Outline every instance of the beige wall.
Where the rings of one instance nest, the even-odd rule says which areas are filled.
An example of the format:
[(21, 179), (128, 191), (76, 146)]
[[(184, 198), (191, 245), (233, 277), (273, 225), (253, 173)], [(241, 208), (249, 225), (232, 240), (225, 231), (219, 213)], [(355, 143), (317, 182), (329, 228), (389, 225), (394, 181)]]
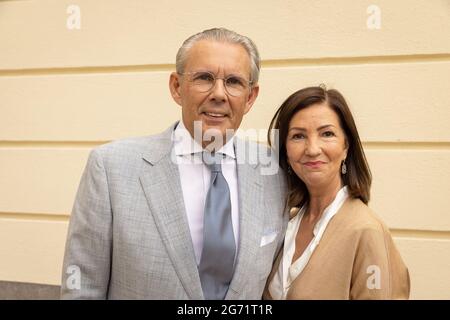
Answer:
[[(450, 0), (302, 1), (185, 1), (29, 0), (25, 1), (0, 1), (0, 280), (59, 284), (66, 231), (73, 200), (88, 153), (95, 146), (114, 139), (159, 132), (180, 117), (180, 108), (170, 99), (167, 85), (176, 51), (183, 40), (195, 32), (214, 26), (224, 26), (249, 36), (256, 42), (262, 55), (261, 92), (255, 106), (243, 123), (244, 128), (266, 128), (275, 110), (290, 93), (302, 87), (324, 83), (341, 91), (348, 99), (356, 119), (374, 176), (372, 206), (391, 228), (397, 244), (410, 270), (412, 281), (412, 299), (450, 299), (450, 99)], [(75, 3), (81, 10), (81, 30), (70, 30), (66, 27), (67, 7)], [(381, 29), (369, 29), (366, 23), (370, 15), (366, 10), (373, 3), (381, 9)]]

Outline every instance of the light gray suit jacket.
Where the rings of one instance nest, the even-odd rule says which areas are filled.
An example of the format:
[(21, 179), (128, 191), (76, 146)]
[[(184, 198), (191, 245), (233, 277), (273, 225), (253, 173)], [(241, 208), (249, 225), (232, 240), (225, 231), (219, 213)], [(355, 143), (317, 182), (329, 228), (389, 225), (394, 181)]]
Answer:
[[(79, 186), (70, 221), (63, 266), (61, 293), (61, 299), (204, 299), (188, 224), (177, 165), (171, 159), (173, 144), (171, 137), (176, 124), (158, 135), (121, 140), (97, 147), (91, 152)], [(245, 156), (236, 145), (244, 141), (235, 138), (239, 192), (240, 238), (234, 275), (225, 299), (260, 299), (275, 257), (281, 247), (288, 218), (287, 211), (284, 207), (286, 190), (285, 180), (281, 169), (275, 175), (261, 175), (260, 164), (239, 164)], [(259, 152), (266, 152), (267, 148), (263, 147)]]

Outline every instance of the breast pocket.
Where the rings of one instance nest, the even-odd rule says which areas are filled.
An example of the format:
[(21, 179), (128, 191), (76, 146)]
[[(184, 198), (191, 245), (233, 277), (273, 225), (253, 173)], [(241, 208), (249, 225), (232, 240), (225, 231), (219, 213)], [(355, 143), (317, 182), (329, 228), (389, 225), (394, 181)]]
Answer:
[(260, 246), (258, 252), (257, 263), (259, 275), (261, 279), (267, 278), (270, 273), (275, 257), (278, 242), (279, 242), (280, 231), (272, 231), (271, 233), (265, 234), (261, 237)]

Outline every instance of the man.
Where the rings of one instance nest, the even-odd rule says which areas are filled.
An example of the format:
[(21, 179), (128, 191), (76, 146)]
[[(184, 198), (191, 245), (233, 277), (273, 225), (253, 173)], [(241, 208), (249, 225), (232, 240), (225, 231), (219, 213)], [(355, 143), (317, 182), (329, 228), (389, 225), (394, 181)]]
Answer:
[(64, 261), (61, 298), (128, 299), (260, 299), (275, 256), (281, 245), (287, 218), (284, 202), (286, 189), (282, 173), (264, 174), (262, 164), (249, 162), (246, 154), (255, 150), (261, 155), (267, 152), (266, 148), (254, 148), (255, 144), (244, 142), (234, 136), (245, 114), (250, 110), (259, 92), (258, 79), (260, 64), (257, 48), (250, 39), (225, 29), (211, 29), (192, 36), (184, 42), (177, 55), (176, 72), (170, 75), (169, 87), (173, 100), (182, 107), (182, 120), (159, 135), (118, 141), (98, 147), (91, 152), (77, 194), (71, 218)]

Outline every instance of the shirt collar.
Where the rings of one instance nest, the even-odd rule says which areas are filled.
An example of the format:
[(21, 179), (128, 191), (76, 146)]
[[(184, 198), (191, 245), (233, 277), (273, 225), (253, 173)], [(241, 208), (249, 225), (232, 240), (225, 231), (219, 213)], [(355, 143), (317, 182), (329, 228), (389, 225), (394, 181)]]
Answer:
[[(317, 236), (321, 229), (324, 229), (333, 216), (336, 214), (348, 196), (348, 187), (344, 185), (338, 192), (335, 198), (331, 204), (327, 207), (326, 207), (322, 216), (316, 224), (313, 230), (314, 236)], [(291, 224), (295, 224), (299, 223), (305, 212), (307, 206), (303, 206), (302, 208), (295, 207), (291, 208), (290, 214), (292, 217), (289, 223)]]
[(331, 219), (339, 210), (345, 200), (347, 199), (348, 195), (348, 190), (347, 186), (343, 186), (338, 192), (335, 198), (331, 204), (325, 209), (323, 214), (319, 221), (316, 224), (313, 231), (314, 236), (316, 236), (321, 230), (322, 229), (326, 228), (326, 227), (328, 223)]
[[(173, 134), (174, 142), (174, 151), (177, 156), (189, 155), (203, 152), (204, 150), (202, 146), (198, 142), (194, 140), (182, 121), (180, 121), (176, 127)], [(232, 138), (223, 146), (216, 153), (221, 153), (226, 155), (231, 158), (235, 159), (234, 138)]]

